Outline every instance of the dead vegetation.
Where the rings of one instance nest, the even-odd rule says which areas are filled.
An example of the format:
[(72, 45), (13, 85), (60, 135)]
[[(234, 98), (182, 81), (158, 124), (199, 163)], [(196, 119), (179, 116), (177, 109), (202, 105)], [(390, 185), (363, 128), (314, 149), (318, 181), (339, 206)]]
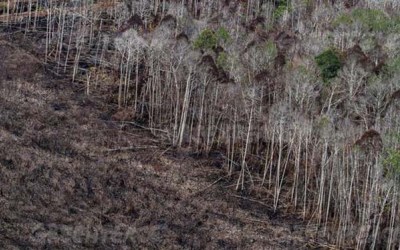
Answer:
[[(66, 106), (54, 106), (55, 115), (33, 124), (42, 130), (39, 135), (30, 137), (35, 149), (59, 157), (82, 158), (86, 161), (98, 153), (119, 154), (125, 159), (131, 154), (154, 165), (156, 173), (175, 171), (159, 161), (173, 151), (178, 158), (187, 151), (197, 155), (219, 156), (215, 165), (230, 183), (224, 187), (241, 193), (240, 199), (267, 205), (267, 214), (274, 215), (289, 212), (317, 227), (316, 231), (334, 247), (398, 249), (399, 179), (397, 152), (399, 143), (398, 86), (398, 14), (399, 6), (396, 1), (377, 2), (368, 0), (360, 1), (160, 1), (156, 0), (83, 2), (55, 1), (32, 2), (47, 10), (43, 16), (39, 11), (13, 7), (12, 12), (2, 16), (2, 28), (5, 38), (31, 50), (37, 58), (44, 58), (44, 66), (58, 81), (43, 81), (48, 88), (59, 89), (59, 83), (69, 84), (72, 78), (74, 90), (63, 102)], [(10, 107), (5, 116), (16, 121), (15, 126), (8, 120), (3, 122), (5, 128), (21, 136), (27, 128), (23, 121), (24, 113), (13, 112)], [(82, 129), (93, 142), (89, 143), (84, 136), (66, 140), (59, 138), (69, 136), (69, 132), (58, 133), (46, 128), (46, 124), (59, 128), (70, 126)], [(147, 142), (132, 143), (129, 138), (140, 129), (162, 142), (160, 152)], [(13, 65), (0, 63), (8, 75), (19, 75)], [(23, 79), (43, 68), (39, 67), (33, 71), (21, 72)], [(155, 151), (154, 161), (149, 159), (146, 151)], [(104, 110), (93, 115), (93, 106)], [(89, 98), (76, 97), (76, 93), (85, 93)], [(4, 80), (13, 81), (13, 77), (5, 75)], [(105, 131), (111, 135), (97, 136)], [(198, 173), (190, 168), (189, 175)], [(34, 96), (41, 100), (45, 94)], [(129, 164), (121, 160), (120, 165)]]
[[(114, 116), (108, 119), (101, 119), (113, 106), (105, 104), (101, 98), (87, 97), (80, 91), (74, 91), (74, 85), (67, 85), (43, 69), (36, 71), (36, 79), (23, 72), (14, 72), (12, 80), (2, 80), (0, 123), (0, 244), (2, 248), (18, 247), (29, 248), (99, 248), (108, 249), (125, 247), (140, 248), (217, 248), (221, 249), (242, 248), (271, 248), (304, 247), (308, 244), (318, 244), (317, 237), (306, 230), (306, 226), (302, 221), (274, 214), (268, 201), (262, 202), (250, 195), (235, 194), (228, 188), (232, 181), (224, 172), (220, 160), (213, 157), (196, 157), (187, 152), (177, 151), (168, 147), (144, 130), (122, 122), (128, 120), (124, 112), (120, 110), (121, 119)], [(1, 41), (1, 50), (4, 61), (11, 62), (19, 58), (30, 58), (29, 53)], [(28, 60), (18, 60), (20, 67), (27, 68), (33, 62)], [(46, 81), (57, 82), (50, 89)], [(0, 68), (4, 73), (4, 63)]]

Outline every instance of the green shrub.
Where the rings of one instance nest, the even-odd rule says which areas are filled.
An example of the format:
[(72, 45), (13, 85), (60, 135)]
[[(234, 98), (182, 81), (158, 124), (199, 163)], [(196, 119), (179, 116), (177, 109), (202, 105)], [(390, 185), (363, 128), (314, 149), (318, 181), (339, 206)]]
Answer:
[(400, 141), (400, 133), (396, 131), (397, 132), (388, 132), (384, 135), (383, 139), (384, 139), (386, 145), (384, 148), (383, 155), (383, 159), (382, 161), (385, 173), (387, 177), (400, 181), (400, 147), (399, 149)]
[(390, 59), (385, 66), (384, 70), (385, 74), (391, 77), (392, 76), (396, 74), (396, 73), (400, 73), (400, 56), (397, 56), (397, 57)]
[(400, 31), (400, 21), (399, 17), (393, 18), (390, 17), (381, 10), (373, 9), (354, 9), (351, 13), (347, 13), (343, 14), (337, 18), (334, 22), (334, 26), (345, 25), (361, 24), (364, 30), (378, 32), (378, 31), (389, 32)]
[(387, 17), (382, 11), (378, 10), (369, 10), (357, 9), (353, 11), (352, 16), (353, 14), (353, 19), (359, 21), (362, 25), (366, 26), (369, 30), (376, 31), (383, 31), (387, 30), (390, 26), (391, 25), (390, 18)]
[(398, 33), (400, 33), (400, 15), (396, 16), (396, 17), (392, 19), (392, 28), (393, 32)]
[(265, 55), (266, 56), (271, 59), (274, 59), (278, 54), (278, 50), (276, 45), (274, 41), (270, 40), (269, 40), (265, 43), (264, 47)]
[(216, 32), (210, 29), (206, 28), (199, 35), (194, 42), (193, 45), (195, 49), (214, 49), (223, 42), (228, 42), (230, 39), (230, 35), (228, 31), (224, 28), (219, 28)]
[(337, 54), (333, 49), (329, 49), (315, 57), (315, 60), (321, 72), (322, 78), (324, 82), (328, 82), (332, 78), (336, 77), (338, 72), (341, 67), (341, 62), (338, 55)]
[(216, 32), (216, 34), (218, 41), (219, 42), (228, 42), (231, 38), (229, 32), (223, 27), (219, 28)]
[(384, 164), (386, 168), (387, 171), (391, 177), (400, 177), (400, 150), (392, 149), (388, 149), (386, 154), (387, 154), (386, 158), (384, 160)]
[(287, 0), (280, 0), (273, 13), (273, 16), (274, 20), (277, 20), (283, 16), (286, 11), (291, 11), (292, 9), (291, 4), (287, 2), (289, 1)]
[(375, 49), (375, 47), (377, 44), (376, 37), (374, 36), (367, 36), (360, 41), (360, 46), (364, 52), (369, 52)]
[(227, 67), (228, 60), (228, 56), (226, 52), (222, 52), (220, 53), (219, 54), (217, 58), (216, 63), (216, 64), (219, 68), (226, 69)]
[(217, 46), (218, 42), (218, 39), (214, 31), (210, 29), (204, 29), (199, 35), (195, 41), (194, 41), (193, 45), (195, 49), (213, 49)]

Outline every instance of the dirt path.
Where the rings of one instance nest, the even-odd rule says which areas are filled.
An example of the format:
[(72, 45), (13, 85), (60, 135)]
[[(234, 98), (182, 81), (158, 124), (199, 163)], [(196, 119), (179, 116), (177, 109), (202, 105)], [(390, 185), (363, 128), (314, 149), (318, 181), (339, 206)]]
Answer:
[(305, 228), (301, 221), (272, 215), (268, 201), (254, 201), (235, 192), (231, 185), (233, 181), (225, 177), (218, 161), (193, 157), (188, 153), (170, 150), (147, 132), (131, 125), (113, 121), (111, 115), (115, 107), (105, 104), (101, 97), (88, 97), (73, 84), (56, 78), (44, 69), (34, 56), (4, 41), (0, 41), (0, 249), (28, 248), (73, 249), (89, 248), (110, 249), (150, 248), (173, 249), (184, 248), (231, 249), (238, 248), (267, 249), (310, 248), (312, 240), (306, 235)]

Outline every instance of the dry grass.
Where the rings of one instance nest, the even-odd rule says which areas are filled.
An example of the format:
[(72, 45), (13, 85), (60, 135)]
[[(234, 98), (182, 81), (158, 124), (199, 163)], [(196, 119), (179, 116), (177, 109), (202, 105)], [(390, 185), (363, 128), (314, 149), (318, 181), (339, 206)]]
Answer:
[[(182, 10), (178, 4), (166, 9), (152, 0), (148, 6), (111, 5), (119, 1), (100, 1), (101, 5), (92, 5), (85, 1), (77, 3), (79, 7), (72, 9), (57, 1), (43, 19), (26, 12), (2, 26), (10, 40), (22, 47), (35, 50), (37, 57), (44, 58), (46, 70), (56, 72), (58, 80), (36, 76), (35, 83), (42, 83), (48, 89), (42, 89), (26, 78), (44, 69), (24, 54), (19, 59), (6, 52), (2, 56), (10, 59), (3, 65), (9, 105), (5, 104), (4, 128), (18, 136), (27, 135), (28, 144), (47, 155), (89, 161), (104, 155), (102, 162), (119, 162), (168, 179), (170, 191), (198, 189), (193, 197), (207, 193), (209, 188), (219, 187), (239, 190), (232, 202), (237, 205), (238, 200), (263, 207), (265, 214), (272, 218), (287, 212), (300, 216), (319, 227), (310, 234), (327, 236), (330, 244), (377, 248), (397, 248), (399, 211), (397, 176), (384, 161), (387, 148), (398, 149), (398, 142), (388, 137), (398, 132), (399, 119), (390, 101), (398, 89), (396, 77), (380, 72), (387, 58), (387, 46), (394, 42), (390, 36), (382, 38), (372, 52), (363, 45), (364, 36), (348, 27), (335, 28), (332, 22), (337, 14), (330, 4), (314, 3), (304, 9), (300, 5), (278, 20), (271, 13), (278, 10), (264, 1), (238, 2), (236, 6), (217, 5), (218, 1), (205, 0), (202, 7), (186, 5)], [(343, 64), (338, 77), (323, 84), (314, 60), (316, 55), (329, 47), (336, 47)], [(204, 51), (195, 50), (191, 44), (205, 27), (219, 32), (219, 27), (232, 38), (231, 42), (221, 40), (215, 48)], [(191, 156), (202, 160), (201, 153), (207, 154), (212, 163), (202, 164), (220, 170), (219, 175), (198, 188), (198, 177), (185, 182), (187, 175), (209, 173), (204, 168), (196, 169), (185, 160)], [(14, 113), (15, 104), (19, 98), (36, 104)], [(190, 165), (190, 174), (175, 166), (181, 160)], [(221, 186), (223, 170), (230, 176), (225, 186)], [(34, 119), (26, 124), (25, 120), (35, 106)], [(237, 13), (227, 18), (212, 13), (221, 12)], [(25, 59), (37, 68), (32, 70), (20, 62)], [(70, 78), (77, 93), (86, 93), (90, 98), (71, 92)], [(259, 4), (272, 11), (260, 12)], [(342, 10), (343, 2), (331, 3)], [(248, 221), (265, 222), (259, 218), (249, 218)], [(347, 32), (352, 38), (339, 38)], [(10, 50), (20, 51), (16, 47), (5, 46)], [(364, 8), (366, 4), (361, 2), (356, 8)], [(175, 39), (182, 33), (187, 39)], [(273, 29), (268, 23), (279, 22)], [(371, 31), (373, 38), (382, 36)], [(143, 165), (130, 163), (131, 158)], [(40, 119), (42, 111), (49, 114)]]
[[(307, 236), (302, 221), (279, 216), (268, 216), (269, 207), (250, 200), (233, 197), (225, 187), (232, 183), (225, 177), (222, 169), (212, 167), (212, 158), (194, 159), (190, 154), (169, 149), (147, 132), (103, 117), (114, 108), (104, 104), (103, 100), (85, 96), (73, 91), (73, 85), (61, 82), (43, 69), (27, 52), (0, 41), (0, 51), (2, 55), (1, 72), (12, 72), (7, 79), (1, 78), (0, 107), (0, 230), (0, 247), (5, 248), (15, 247), (34, 248), (44, 247), (77, 249), (94, 247), (108, 249), (125, 246), (136, 248), (218, 248), (222, 249), (241, 248), (269, 248), (278, 249), (307, 247), (307, 242), (316, 242)], [(105, 152), (107, 148), (132, 147), (134, 150)], [(122, 233), (124, 237), (111, 237), (112, 233)], [(13, 71), (15, 65), (28, 71)], [(38, 66), (35, 74), (28, 69)]]

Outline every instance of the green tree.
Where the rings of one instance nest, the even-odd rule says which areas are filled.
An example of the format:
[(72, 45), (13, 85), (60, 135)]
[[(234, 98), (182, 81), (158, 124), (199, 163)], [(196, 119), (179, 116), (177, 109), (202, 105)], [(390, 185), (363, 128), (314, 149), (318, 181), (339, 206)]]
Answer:
[(331, 79), (336, 77), (342, 65), (338, 55), (337, 55), (336, 51), (332, 49), (328, 49), (314, 58), (321, 72), (321, 75), (324, 82), (328, 82)]
[(193, 45), (195, 49), (213, 49), (217, 46), (218, 42), (218, 39), (214, 31), (210, 29), (207, 28), (202, 31), (194, 42)]
[(223, 27), (219, 28), (216, 32), (216, 35), (219, 43), (224, 42), (229, 42), (229, 41), (231, 38), (229, 33), (228, 30)]
[(400, 72), (400, 56), (398, 56), (389, 60), (388, 61), (385, 66), (384, 70), (387, 76), (391, 77), (395, 75), (395, 74)]
[(230, 39), (230, 35), (228, 31), (224, 28), (222, 27), (215, 31), (208, 28), (204, 29), (199, 35), (194, 42), (193, 45), (195, 49), (214, 49), (219, 45), (224, 42), (228, 42)]
[(384, 12), (380, 10), (376, 9), (355, 9), (350, 13), (346, 13), (341, 15), (332, 23), (336, 26), (343, 25), (349, 26), (356, 24), (360, 24), (365, 31), (382, 32), (380, 31), (387, 32), (396, 32), (400, 31), (400, 16), (390, 17)]
[(228, 56), (226, 52), (222, 52), (220, 53), (219, 54), (217, 58), (216, 63), (216, 64), (219, 68), (226, 69), (227, 67), (228, 60)]
[(400, 150), (397, 150), (392, 148), (387, 150), (387, 155), (385, 159), (384, 160), (384, 165), (385, 165), (388, 172), (391, 177), (396, 177), (394, 178), (400, 177)]
[(291, 11), (292, 9), (290, 2), (287, 1), (289, 0), (280, 0), (273, 13), (273, 17), (276, 21), (277, 20), (283, 16), (286, 11)]

